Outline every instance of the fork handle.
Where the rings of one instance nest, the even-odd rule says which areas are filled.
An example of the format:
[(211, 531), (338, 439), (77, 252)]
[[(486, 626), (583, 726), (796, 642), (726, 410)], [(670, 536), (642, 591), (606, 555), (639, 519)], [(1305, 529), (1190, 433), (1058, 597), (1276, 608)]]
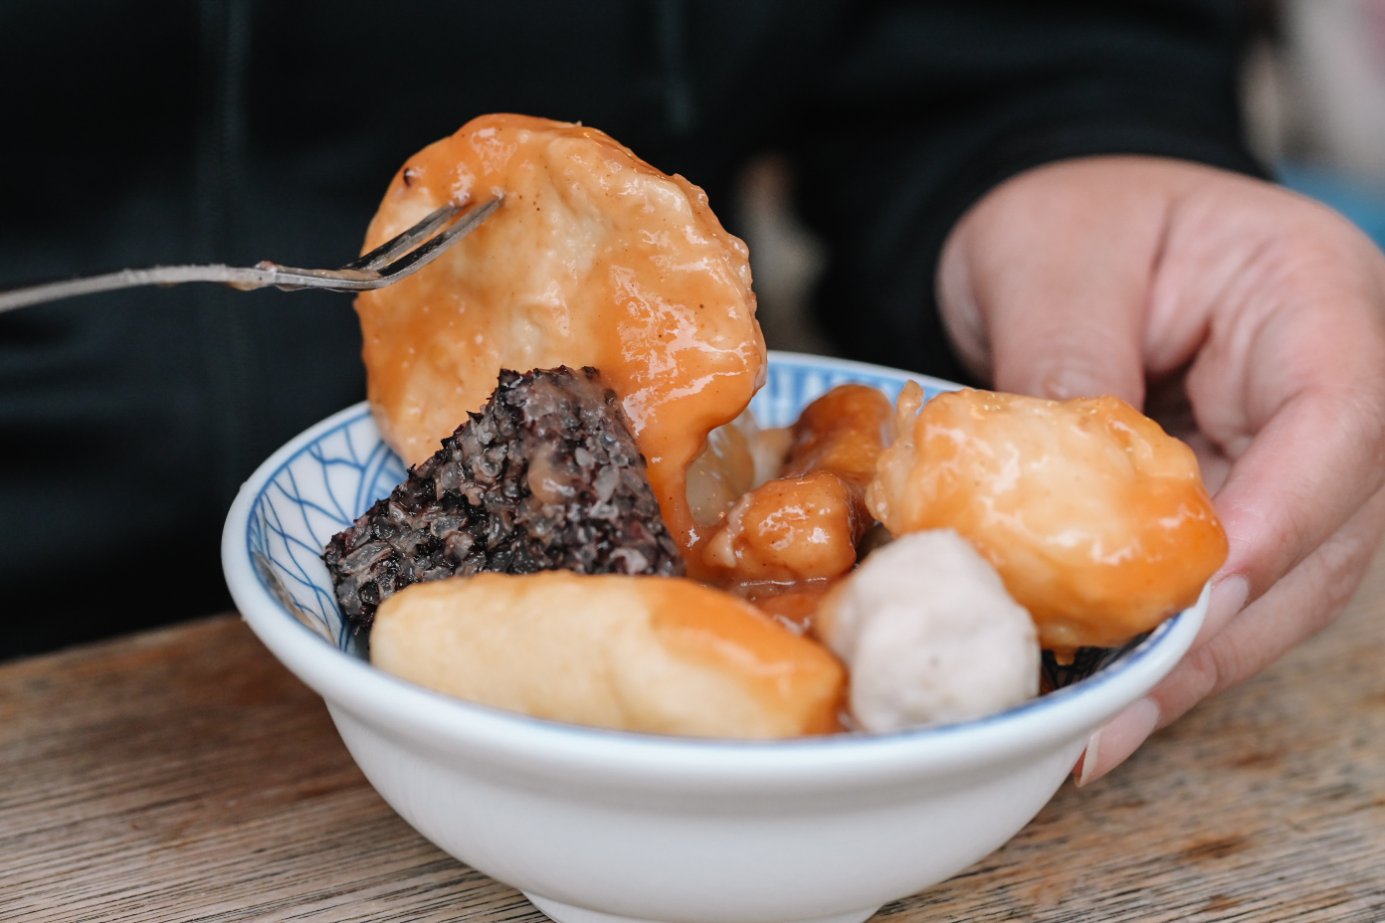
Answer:
[(26, 288), (0, 293), (0, 313), (36, 304), (82, 295), (142, 286), (168, 286), (193, 282), (220, 283), (245, 291), (274, 286), (288, 291), (309, 287), (340, 291), (358, 291), (378, 286), (381, 274), (371, 270), (349, 270), (321, 271), (291, 267), (265, 262), (252, 267), (233, 267), (221, 264), (159, 266), (141, 269), (127, 269), (106, 274), (41, 284)]

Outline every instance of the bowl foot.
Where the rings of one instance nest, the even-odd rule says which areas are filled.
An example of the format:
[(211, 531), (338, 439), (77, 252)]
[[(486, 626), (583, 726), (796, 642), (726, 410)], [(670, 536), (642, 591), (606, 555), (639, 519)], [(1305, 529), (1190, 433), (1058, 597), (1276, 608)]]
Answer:
[[(525, 892), (525, 897), (547, 916), (558, 923), (662, 923), (662, 921), (647, 920), (596, 911), (574, 906)], [(875, 914), (878, 908), (870, 908), (846, 913), (791, 921), (776, 921), (776, 923), (863, 923)]]

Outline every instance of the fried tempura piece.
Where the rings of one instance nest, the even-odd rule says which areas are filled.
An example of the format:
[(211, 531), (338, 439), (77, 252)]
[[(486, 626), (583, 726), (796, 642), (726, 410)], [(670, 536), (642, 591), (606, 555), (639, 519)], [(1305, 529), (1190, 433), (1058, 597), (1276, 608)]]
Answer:
[(712, 534), (703, 550), (703, 563), (725, 578), (737, 581), (795, 581), (837, 577), (853, 567), (858, 543), (873, 521), (864, 504), (864, 494), (891, 426), (892, 408), (883, 394), (875, 388), (852, 384), (835, 387), (808, 405), (792, 428), (792, 442), (783, 473), (742, 497), (729, 511), (721, 528)]
[(732, 505), (746, 493), (780, 473), (793, 438), (788, 427), (761, 428), (748, 409), (735, 420), (710, 432), (707, 441), (707, 450), (694, 461), (687, 473), (687, 492), (694, 520), (703, 534), (719, 523)]
[(896, 441), (883, 453), (866, 501), (876, 516), (895, 535), (927, 529), (955, 529), (997, 568), (1010, 594), (1033, 615), (1043, 646), (1063, 654), (1081, 646), (1117, 646), (1195, 602), (1204, 583), (1225, 559), (1228, 546), (1190, 448), (1124, 402), (1112, 396), (1059, 402), (983, 391), (944, 393), (925, 403), (920, 388), (910, 385), (898, 400)]
[(372, 662), (389, 672), (446, 694), (542, 718), (630, 731), (730, 738), (776, 738), (835, 731), (844, 687), (844, 671), (834, 657), (817, 642), (796, 635), (735, 596), (677, 577), (586, 576), (557, 571), (521, 576), (486, 574), (413, 585), (385, 601), (377, 612), (371, 647)]
[(436, 262), (407, 280), (357, 297), (371, 405), (385, 440), (411, 465), (429, 456), (466, 415), (483, 405), (501, 369), (595, 366), (621, 398), (669, 529), (685, 550), (698, 539), (684, 485), (687, 468), (703, 450), (709, 431), (738, 417), (763, 379), (766, 350), (755, 315), (746, 245), (722, 229), (701, 190), (680, 177), (663, 174), (603, 133), (589, 127), (515, 115), (491, 115), (478, 118), (409, 158), (392, 182), (368, 230), (364, 248), (371, 249), (443, 204), (505, 194), (501, 209)]

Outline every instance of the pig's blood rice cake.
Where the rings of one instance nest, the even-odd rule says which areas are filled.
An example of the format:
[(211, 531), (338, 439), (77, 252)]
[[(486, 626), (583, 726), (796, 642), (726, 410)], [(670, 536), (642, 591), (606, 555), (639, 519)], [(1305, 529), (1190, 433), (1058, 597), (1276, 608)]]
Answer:
[(681, 555), (665, 527), (645, 474), (644, 464), (627, 427), (616, 396), (599, 382), (596, 370), (559, 368), (523, 374), (504, 370), (490, 402), (446, 439), (433, 456), (412, 469), (407, 480), (329, 542), (324, 555), (344, 617), (355, 631), (369, 630), (377, 606), (396, 592), (415, 583), (484, 572), (527, 573), (561, 568), (582, 573), (677, 575), (684, 571)]

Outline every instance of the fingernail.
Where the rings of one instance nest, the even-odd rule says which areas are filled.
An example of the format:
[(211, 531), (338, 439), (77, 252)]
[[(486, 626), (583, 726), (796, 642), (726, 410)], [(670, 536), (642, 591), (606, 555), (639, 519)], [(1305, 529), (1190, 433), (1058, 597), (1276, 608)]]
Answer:
[(1075, 776), (1075, 783), (1079, 788), (1091, 780), (1091, 775), (1099, 759), (1100, 749), (1101, 733), (1100, 729), (1091, 735), (1081, 756), (1076, 767)]
[(1122, 763), (1156, 730), (1160, 715), (1159, 707), (1153, 699), (1144, 698), (1135, 702), (1094, 733), (1089, 739), (1076, 782), (1081, 787), (1097, 780)]
[(1221, 579), (1213, 585), (1209, 602), (1209, 619), (1215, 616), (1225, 620), (1240, 611), (1247, 603), (1249, 596), (1249, 585), (1246, 576), (1235, 574)]
[(1093, 370), (1071, 365), (1062, 365), (1043, 377), (1036, 390), (1043, 396), (1055, 400), (1065, 400), (1075, 398), (1091, 397), (1111, 392), (1111, 385)]
[(1207, 612), (1202, 626), (1194, 643), (1195, 646), (1222, 630), (1225, 626), (1247, 603), (1249, 596), (1249, 586), (1247, 578), (1239, 574), (1234, 574), (1223, 578), (1214, 583), (1210, 595)]
[(1061, 361), (1054, 360), (1046, 367), (1032, 369), (1033, 394), (1056, 400), (1114, 395), (1138, 407), (1143, 402), (1143, 378), (1125, 362), (1105, 353), (1079, 356), (1064, 353)]

